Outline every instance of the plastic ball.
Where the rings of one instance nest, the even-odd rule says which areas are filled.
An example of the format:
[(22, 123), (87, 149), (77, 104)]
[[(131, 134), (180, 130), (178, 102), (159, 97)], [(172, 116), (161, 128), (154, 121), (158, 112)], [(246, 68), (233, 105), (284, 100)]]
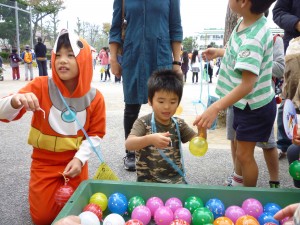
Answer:
[(213, 213), (214, 217), (214, 219), (218, 218), (219, 217), (224, 216), (225, 212), (225, 208), (224, 203), (220, 200), (216, 198), (212, 198), (214, 199), (210, 199), (206, 202), (205, 207), (206, 207)]
[(187, 221), (179, 219), (176, 219), (169, 224), (171, 225), (189, 225), (191, 224), (187, 222)]
[(169, 198), (165, 203), (165, 206), (169, 207), (172, 210), (173, 214), (178, 208), (182, 208), (183, 206), (183, 205), (180, 199), (175, 197), (171, 197), (173, 198)]
[(81, 222), (82, 225), (100, 225), (100, 222), (98, 218), (94, 213), (89, 211), (85, 211), (80, 214), (79, 215)]
[(99, 205), (102, 211), (105, 211), (107, 207), (108, 203), (108, 200), (106, 195), (100, 192), (93, 194), (90, 198), (89, 203), (93, 203)]
[(185, 208), (178, 208), (174, 213), (174, 219), (180, 219), (185, 221), (189, 223), (190, 224), (192, 220), (192, 216), (189, 210)]
[(54, 197), (55, 201), (58, 206), (63, 207), (67, 202), (74, 192), (74, 189), (69, 185), (65, 183), (65, 184), (59, 187), (56, 191)]
[(148, 199), (146, 203), (146, 206), (150, 209), (152, 217), (153, 217), (155, 212), (160, 206), (164, 206), (164, 204), (162, 200), (158, 197), (152, 197)]
[(126, 225), (144, 225), (144, 223), (143, 223), (137, 219), (130, 219), (132, 220), (128, 220), (125, 224)]
[(267, 223), (276, 223), (274, 224), (279, 225), (279, 221), (275, 220), (273, 217), (274, 214), (273, 214), (269, 212), (265, 212), (263, 213), (258, 217), (258, 221), (260, 225), (263, 225)]
[(242, 203), (242, 207), (246, 214), (255, 217), (256, 219), (262, 214), (263, 210), (263, 207), (261, 203), (256, 199), (252, 198), (248, 198)]
[(197, 208), (192, 214), (192, 220), (193, 224), (202, 225), (208, 224), (212, 224), (214, 220), (213, 214), (212, 213), (209, 209), (205, 207), (200, 207), (202, 208)]
[(128, 204), (128, 213), (131, 214), (135, 207), (142, 205), (145, 205), (145, 203), (144, 199), (140, 196), (133, 196), (133, 197), (129, 199)]
[(216, 218), (213, 223), (215, 225), (234, 225), (233, 221), (227, 217), (225, 217), (221, 216), (221, 217)]
[(192, 215), (193, 213), (196, 209), (204, 206), (202, 199), (198, 197), (195, 196), (191, 196), (187, 198), (184, 204), (184, 207), (188, 209), (191, 213)]
[(264, 205), (263, 210), (264, 212), (268, 212), (274, 215), (279, 211), (282, 209), (278, 204), (274, 203), (268, 203)]
[(243, 216), (246, 215), (244, 211), (241, 207), (237, 206), (233, 206), (235, 205), (228, 207), (225, 211), (225, 217), (227, 217), (233, 221), (233, 223), (237, 223), (236, 222), (238, 218)]
[(208, 144), (205, 138), (201, 137), (195, 137), (190, 141), (189, 145), (189, 149), (192, 155), (197, 156), (204, 156), (206, 153), (208, 149)]
[(156, 224), (157, 225), (168, 225), (173, 221), (174, 217), (172, 210), (168, 207), (164, 206), (161, 206), (155, 211), (154, 216), (154, 220)]
[(259, 223), (256, 218), (252, 217), (254, 216), (247, 215), (245, 215), (239, 218), (238, 219), (235, 224), (236, 225), (259, 225)]
[(92, 203), (90, 203), (84, 207), (83, 212), (88, 211), (92, 212), (97, 216), (100, 221), (102, 221), (102, 218), (103, 214), (101, 209), (99, 205)]
[(132, 219), (136, 219), (141, 221), (145, 225), (149, 223), (151, 219), (151, 213), (150, 209), (146, 206), (140, 205), (142, 206), (138, 206), (133, 209), (131, 216)]
[(298, 160), (294, 161), (294, 162), (290, 164), (289, 168), (289, 172), (291, 176), (294, 180), (300, 180), (300, 161)]
[(124, 219), (121, 215), (114, 213), (107, 215), (104, 220), (103, 223), (103, 225), (125, 225), (125, 221)]
[(116, 213), (122, 215), (127, 211), (128, 203), (126, 196), (120, 193), (114, 193), (109, 197), (108, 202), (108, 206), (109, 210), (113, 213)]

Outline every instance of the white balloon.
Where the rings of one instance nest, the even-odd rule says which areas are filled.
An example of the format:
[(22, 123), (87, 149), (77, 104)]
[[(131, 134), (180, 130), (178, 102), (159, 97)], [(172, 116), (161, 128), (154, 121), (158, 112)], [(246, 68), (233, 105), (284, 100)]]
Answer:
[(86, 211), (79, 214), (79, 216), (81, 220), (81, 224), (84, 225), (100, 225), (100, 223), (99, 219), (96, 215), (95, 213), (88, 211)]
[(125, 225), (125, 221), (123, 217), (121, 215), (114, 213), (112, 213), (105, 217), (104, 222), (103, 220), (103, 225)]

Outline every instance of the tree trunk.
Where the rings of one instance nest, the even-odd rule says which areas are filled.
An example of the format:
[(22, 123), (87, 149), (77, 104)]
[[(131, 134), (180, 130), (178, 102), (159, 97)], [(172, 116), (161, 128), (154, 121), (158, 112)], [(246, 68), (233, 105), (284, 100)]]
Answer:
[[(229, 4), (228, 3), (226, 16), (225, 23), (225, 28), (224, 32), (223, 45), (226, 47), (229, 40), (231, 34), (233, 30), (237, 23), (238, 18), (239, 18), (237, 14), (233, 12), (232, 11), (229, 6)], [(219, 128), (226, 127), (226, 108), (225, 110), (221, 110), (218, 114), (218, 123), (217, 127)]]

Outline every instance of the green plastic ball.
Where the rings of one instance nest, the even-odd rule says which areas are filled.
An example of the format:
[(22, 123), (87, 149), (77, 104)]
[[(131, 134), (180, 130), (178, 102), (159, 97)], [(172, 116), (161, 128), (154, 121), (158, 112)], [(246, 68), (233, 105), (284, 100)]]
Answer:
[(198, 197), (194, 196), (191, 196), (187, 198), (184, 204), (184, 208), (188, 209), (191, 213), (192, 215), (193, 213), (196, 209), (197, 209), (201, 207), (205, 207), (204, 206), (202, 199)]
[(289, 172), (293, 179), (296, 180), (300, 180), (300, 161), (298, 160), (294, 161), (294, 162), (290, 164), (289, 168)]
[(136, 208), (138, 206), (145, 205), (145, 203), (144, 199), (140, 196), (133, 196), (133, 197), (129, 199), (128, 204), (128, 213), (131, 214), (135, 207)]
[(214, 218), (213, 214), (209, 209), (205, 207), (203, 207), (196, 209), (192, 214), (192, 224), (194, 225), (198, 225), (213, 224)]

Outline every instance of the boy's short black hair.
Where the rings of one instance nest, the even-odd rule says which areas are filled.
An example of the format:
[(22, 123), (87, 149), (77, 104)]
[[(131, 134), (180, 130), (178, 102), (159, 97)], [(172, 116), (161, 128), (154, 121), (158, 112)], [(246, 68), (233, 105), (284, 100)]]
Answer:
[(155, 93), (159, 91), (164, 91), (173, 93), (177, 95), (179, 99), (178, 105), (180, 102), (182, 97), (183, 91), (183, 75), (174, 71), (175, 70), (158, 70), (153, 73), (150, 77), (148, 81), (148, 97), (150, 102), (152, 103)]
[(250, 9), (251, 12), (255, 14), (260, 14), (265, 12), (272, 4), (272, 3), (276, 1), (277, 0), (250, 0), (252, 4), (252, 5)]
[(67, 48), (72, 47), (69, 39), (69, 34), (67, 33), (63, 34), (59, 37), (59, 38), (57, 42), (57, 47), (56, 52), (60, 50), (62, 48), (60, 47), (64, 47)]
[(12, 49), (12, 53), (16, 53), (17, 51), (17, 49)]

